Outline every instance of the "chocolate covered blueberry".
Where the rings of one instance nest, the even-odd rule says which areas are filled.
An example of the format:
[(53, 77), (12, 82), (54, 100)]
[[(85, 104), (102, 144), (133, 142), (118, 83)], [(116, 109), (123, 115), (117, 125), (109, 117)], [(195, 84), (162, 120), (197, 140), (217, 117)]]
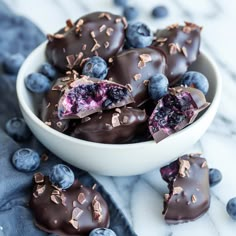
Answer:
[(60, 235), (77, 235), (86, 236), (94, 229), (96, 228), (109, 227), (109, 209), (103, 197), (94, 189), (83, 186), (77, 179), (72, 186), (65, 190), (63, 190), (55, 186), (50, 182), (48, 177), (40, 173), (36, 173), (34, 176), (34, 187), (30, 202), (30, 207), (34, 216), (36, 226), (42, 230), (50, 233), (54, 233)]
[(152, 47), (157, 49), (161, 51), (165, 56), (167, 65), (165, 73), (168, 79), (171, 86), (173, 86), (187, 70), (190, 65), (196, 60), (199, 53), (200, 41), (200, 33), (202, 28), (192, 23), (186, 22), (184, 26), (179, 26), (178, 24), (174, 24), (169, 26), (165, 29), (161, 30), (157, 30), (156, 34), (156, 38), (153, 42)]
[(134, 106), (139, 106), (145, 103), (149, 98), (148, 91), (148, 87), (147, 89), (149, 79), (153, 76), (160, 73), (164, 73), (166, 65), (165, 58), (162, 53), (156, 50), (149, 48), (138, 48), (124, 51), (119, 54), (115, 57), (114, 57), (107, 76), (107, 79), (124, 85), (128, 85), (134, 98), (135, 102)]
[(93, 56), (99, 56), (105, 60), (107, 60), (117, 54), (124, 45), (125, 31), (127, 24), (124, 17), (105, 12), (96, 12), (83, 16), (74, 23), (69, 20), (67, 22), (67, 26), (55, 34), (48, 36), (49, 41), (46, 50), (47, 59), (60, 70), (65, 71), (72, 68), (80, 71), (84, 62)]
[(199, 112), (203, 110), (210, 105), (207, 103), (204, 94), (199, 90), (194, 88), (186, 87), (178, 87), (169, 89), (169, 94), (166, 95), (159, 100), (154, 110), (149, 119), (149, 129), (155, 141), (159, 142), (170, 135), (182, 129), (193, 122), (196, 118)]
[(65, 91), (59, 100), (58, 105), (58, 117), (61, 119), (74, 119), (83, 118), (89, 115), (93, 114), (102, 110), (107, 110), (118, 107), (121, 107), (130, 103), (133, 103), (133, 98), (128, 88), (122, 85), (106, 80), (101, 80), (93, 78), (83, 77), (78, 79), (71, 83), (67, 84)]
[(180, 157), (175, 161), (166, 166), (165, 166), (160, 169), (161, 175), (164, 181), (168, 182), (169, 193), (164, 195), (164, 206), (163, 213), (165, 220), (168, 224), (175, 224), (182, 223), (195, 220), (204, 214), (209, 209), (210, 203), (209, 178), (209, 172), (207, 164), (206, 159), (199, 156), (199, 154), (191, 154)]
[(112, 110), (106, 111), (82, 118), (81, 122), (75, 121), (74, 127), (73, 127), (71, 132), (71, 136), (89, 141), (101, 143), (108, 143), (112, 144), (117, 143), (127, 143), (132, 141), (135, 137), (140, 136), (144, 136), (148, 128), (146, 122), (148, 118), (145, 111), (140, 109), (128, 107), (121, 108), (117, 108)]

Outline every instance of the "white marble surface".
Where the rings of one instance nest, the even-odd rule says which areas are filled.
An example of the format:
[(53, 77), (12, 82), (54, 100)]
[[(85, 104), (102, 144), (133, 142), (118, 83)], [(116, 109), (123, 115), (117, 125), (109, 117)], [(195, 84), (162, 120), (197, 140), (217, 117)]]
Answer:
[[(235, 156), (236, 150), (235, 144), (236, 140), (236, 111), (235, 106), (236, 96), (235, 92), (236, 86), (236, 69), (235, 65), (236, 43), (235, 45), (236, 33), (235, 26), (236, 16), (235, 12), (236, 6), (236, 1), (230, 0), (219, 1), (215, 0), (160, 0), (130, 1), (130, 5), (134, 4), (140, 9), (141, 13), (139, 19), (149, 24), (152, 28), (165, 26), (175, 22), (192, 21), (204, 26), (202, 43), (201, 47), (213, 56), (222, 74), (223, 82), (223, 91), (222, 98), (217, 116), (208, 130), (198, 143), (188, 151), (191, 152), (202, 152), (207, 159), (210, 167), (214, 167), (220, 169), (223, 175), (223, 181), (218, 185), (211, 189), (211, 207), (207, 214), (195, 222), (172, 226), (165, 224), (161, 215), (163, 194), (167, 192), (167, 187), (161, 180), (158, 169), (140, 176), (126, 177), (109, 177), (95, 176), (112, 195), (118, 204), (123, 210), (138, 236), (187, 236), (191, 235), (224, 236), (231, 236), (236, 235), (236, 222), (230, 219), (225, 210), (225, 205), (230, 198), (236, 196), (236, 188), (235, 184), (236, 174), (235, 168), (236, 162)], [(115, 13), (120, 13), (121, 9), (113, 5), (111, 0), (42, 0), (38, 1), (32, 0), (4, 0), (12, 9), (18, 13), (28, 17), (36, 23), (46, 33), (52, 33), (61, 27), (68, 18), (75, 20), (81, 15), (90, 11), (101, 10), (111, 11)], [(170, 13), (168, 17), (162, 20), (153, 20), (150, 16), (150, 12), (153, 6), (158, 3), (159, 4), (164, 3), (169, 9)]]

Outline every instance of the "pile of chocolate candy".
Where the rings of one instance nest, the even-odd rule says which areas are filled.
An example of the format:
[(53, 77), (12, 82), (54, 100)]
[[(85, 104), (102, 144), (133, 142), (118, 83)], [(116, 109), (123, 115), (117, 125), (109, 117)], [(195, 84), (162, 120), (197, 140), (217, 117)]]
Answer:
[(53, 35), (48, 35), (48, 41), (46, 49), (46, 55), (49, 62), (42, 66), (39, 73), (30, 74), (26, 80), (26, 85), (32, 92), (42, 92), (46, 91), (40, 111), (40, 117), (44, 123), (58, 131), (80, 139), (101, 143), (130, 143), (144, 141), (153, 139), (157, 142), (191, 124), (195, 119), (198, 113), (210, 104), (206, 102), (205, 95), (209, 86), (208, 82), (205, 76), (197, 72), (187, 72), (189, 66), (196, 60), (199, 53), (201, 27), (187, 21), (183, 27), (175, 24), (154, 33), (144, 23), (136, 23), (128, 24), (124, 17), (106, 12), (96, 12), (81, 17), (74, 23), (70, 20), (66, 21), (66, 26)]

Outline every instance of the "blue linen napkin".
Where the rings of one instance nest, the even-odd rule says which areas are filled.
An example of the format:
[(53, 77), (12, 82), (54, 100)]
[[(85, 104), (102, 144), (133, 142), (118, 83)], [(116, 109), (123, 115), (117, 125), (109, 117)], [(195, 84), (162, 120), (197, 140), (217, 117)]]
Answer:
[[(6, 121), (12, 117), (21, 115), (18, 105), (15, 88), (16, 76), (4, 74), (0, 67), (0, 236), (43, 236), (48, 234), (38, 229), (34, 226), (33, 219), (28, 204), (32, 187), (32, 181), (33, 173), (23, 173), (16, 170), (11, 163), (11, 157), (14, 152), (21, 147), (29, 147), (34, 149), (41, 153), (48, 153), (48, 160), (41, 163), (39, 171), (47, 175), (50, 168), (54, 165), (62, 162), (61, 160), (48, 151), (34, 138), (27, 142), (21, 143), (17, 143), (5, 133), (4, 128)], [(46, 39), (43, 33), (31, 22), (27, 19), (13, 14), (1, 0), (0, 1), (0, 65), (4, 58), (7, 54), (20, 53), (26, 56), (38, 45)], [(78, 178), (85, 186), (92, 186), (95, 182), (97, 185), (97, 189), (107, 201), (109, 207), (111, 219), (110, 228), (114, 230), (118, 236), (134, 236), (136, 235), (131, 228), (126, 219), (116, 204), (110, 196), (94, 178), (84, 171), (71, 167)]]

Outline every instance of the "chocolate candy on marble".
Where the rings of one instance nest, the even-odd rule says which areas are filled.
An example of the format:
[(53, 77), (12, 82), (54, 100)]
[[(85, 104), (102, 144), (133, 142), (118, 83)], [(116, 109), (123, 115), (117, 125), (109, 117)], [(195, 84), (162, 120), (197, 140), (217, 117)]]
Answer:
[(53, 35), (48, 35), (48, 39), (49, 39), (46, 50), (46, 55), (49, 61), (61, 71), (65, 71), (72, 68), (80, 71), (83, 64), (87, 59), (93, 56), (99, 56), (106, 60), (113, 56), (121, 50), (124, 44), (125, 32), (127, 25), (126, 21), (124, 17), (106, 12), (95, 12), (90, 14), (83, 16), (74, 23), (69, 20), (67, 22), (67, 26), (55, 34)]
[(63, 77), (57, 79), (52, 86), (52, 87), (45, 95), (43, 99), (42, 104), (40, 111), (40, 117), (43, 122), (52, 128), (60, 132), (64, 132), (68, 128), (69, 124), (69, 120), (61, 120), (58, 116), (58, 102), (64, 91), (67, 84), (73, 82), (76, 77), (77, 79), (77, 74), (74, 70), (73, 72), (67, 72), (67, 74)]
[(193, 122), (196, 118), (200, 111), (201, 111), (208, 107), (209, 105), (203, 93), (199, 90), (194, 88), (188, 87), (176, 87), (174, 88), (169, 88), (169, 93), (159, 100), (154, 110), (149, 119), (149, 129), (155, 141), (159, 142), (170, 135), (177, 132)]
[(129, 107), (124, 107), (98, 113), (88, 117), (82, 118), (81, 122), (75, 121), (74, 126), (72, 130), (71, 136), (89, 141), (101, 143), (108, 143), (112, 144), (117, 143), (126, 143), (130, 142), (135, 138), (139, 136), (143, 136), (147, 133), (148, 127), (146, 122), (148, 118), (145, 111), (140, 109)]
[(114, 108), (123, 106), (134, 102), (132, 95), (128, 88), (120, 84), (111, 81), (105, 80), (100, 80), (95, 78), (91, 78), (84, 76), (82, 78), (78, 79), (71, 83), (68, 83), (64, 93), (59, 100), (58, 105), (58, 117), (61, 119), (74, 119), (83, 118), (89, 115), (93, 114), (102, 110), (108, 110)]
[(168, 224), (175, 224), (182, 223), (195, 220), (204, 214), (209, 209), (210, 203), (209, 178), (209, 172), (206, 160), (205, 158), (200, 157), (200, 154), (191, 154), (180, 157), (175, 161), (168, 165), (161, 168), (160, 171), (163, 179), (168, 183), (169, 193), (164, 195), (164, 208), (163, 213), (165, 220)]
[(156, 38), (153, 42), (151, 47), (160, 50), (165, 56), (167, 65), (166, 69), (165, 74), (169, 80), (171, 86), (175, 85), (183, 74), (187, 71), (188, 67), (196, 60), (199, 53), (200, 41), (200, 35), (202, 28), (195, 24), (187, 22), (186, 21), (184, 26), (179, 26), (178, 24), (174, 24), (162, 30), (157, 30), (156, 34)]
[(143, 48), (139, 49), (133, 49), (124, 51), (114, 57), (110, 68), (107, 77), (107, 79), (121, 84), (129, 86), (135, 101), (135, 106), (139, 106), (145, 103), (149, 99), (148, 90), (147, 86), (149, 78), (155, 75), (160, 73), (164, 73), (166, 67), (166, 63), (165, 58), (162, 53), (156, 50), (149, 48)]
[(35, 219), (35, 223), (37, 227), (44, 231), (61, 235), (76, 235), (85, 236), (89, 234), (89, 232), (98, 227), (108, 227), (110, 219), (108, 206), (102, 196), (95, 189), (84, 187), (77, 179), (70, 188), (66, 190), (62, 190), (51, 184), (48, 177), (40, 173), (36, 173), (34, 176), (34, 187), (30, 202), (30, 207), (33, 213)]

